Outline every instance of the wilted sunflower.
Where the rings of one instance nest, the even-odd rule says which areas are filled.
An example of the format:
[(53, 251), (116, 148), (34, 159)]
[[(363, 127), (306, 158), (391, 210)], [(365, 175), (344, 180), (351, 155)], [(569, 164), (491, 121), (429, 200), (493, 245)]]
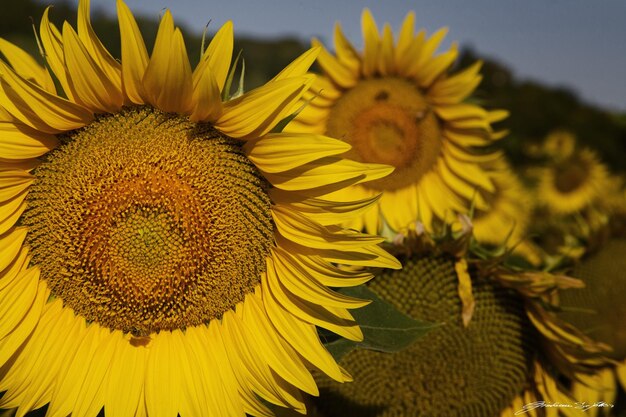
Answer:
[[(463, 239), (437, 241), (434, 248), (423, 250), (429, 246), (422, 238), (415, 246), (409, 237), (403, 244), (407, 254), (400, 256), (404, 265), (402, 271), (386, 271), (367, 284), (402, 312), (415, 318), (441, 324), (405, 350), (393, 354), (364, 350), (352, 351), (340, 363), (352, 372), (355, 381), (350, 384), (338, 384), (325, 378), (320, 378), (320, 401), (314, 400), (322, 415), (328, 417), (354, 415), (373, 417), (410, 416), (508, 417), (521, 410), (525, 404), (541, 401), (566, 403), (575, 401), (567, 391), (558, 386), (554, 365), (564, 365), (581, 370), (598, 359), (600, 346), (558, 320), (544, 308), (541, 299), (558, 288), (579, 284), (571, 279), (540, 272), (515, 271), (498, 264), (496, 259), (477, 259), (459, 255), (465, 251)], [(471, 320), (466, 320), (467, 298), (473, 303)], [(570, 359), (571, 363), (563, 363), (562, 358)]]
[(161, 19), (153, 51), (149, 57), (133, 15), (121, 0), (117, 4), (121, 38), (121, 63), (111, 57), (91, 28), (88, 0), (79, 1), (77, 33), (66, 21), (61, 31), (50, 23), (46, 9), (39, 30), (46, 62), (62, 88), (57, 92), (51, 74), (23, 51), (6, 41), (0, 44), (6, 62), (0, 61), (0, 318), (0, 408), (17, 408), (18, 417), (49, 403), (49, 416), (94, 416), (103, 408), (107, 416), (269, 415), (264, 401), (304, 411), (300, 390), (316, 395), (318, 389), (307, 367), (311, 364), (338, 381), (350, 380), (319, 341), (316, 325), (357, 341), (363, 336), (348, 310), (368, 303), (337, 294), (327, 287), (355, 286), (371, 278), (370, 273), (339, 270), (334, 264), (398, 267), (397, 261), (377, 246), (381, 239), (331, 226), (371, 203), (339, 204), (315, 197), (360, 181), (379, 178), (390, 172), (390, 167), (357, 163), (338, 157), (350, 146), (322, 135), (269, 133), (279, 121), (294, 111), (313, 78), (306, 74), (318, 51), (308, 51), (264, 86), (231, 100), (228, 96), (233, 37), (230, 21), (218, 31), (195, 69), (191, 70), (182, 35), (167, 10)]
[[(356, 185), (335, 194), (342, 199), (364, 199), (383, 193), (376, 210), (370, 210), (350, 224), (357, 229), (364, 227), (371, 233), (379, 230), (383, 218), (396, 231), (419, 218), (429, 231), (434, 220), (450, 220), (454, 212), (466, 213), (472, 200), (480, 208), (487, 207), (476, 189), (494, 192), (493, 184), (478, 163), (496, 158), (497, 153), (483, 155), (476, 152), (504, 134), (492, 132), (491, 124), (506, 117), (505, 111), (487, 111), (477, 105), (465, 102), (481, 80), (479, 62), (455, 74), (448, 73), (458, 54), (456, 45), (444, 53), (435, 53), (447, 30), (441, 29), (428, 39), (422, 30), (416, 35), (414, 31), (414, 13), (408, 13), (395, 44), (391, 28), (387, 23), (381, 36), (371, 14), (366, 8), (361, 16), (365, 50), (360, 54), (343, 35), (340, 25), (335, 26), (335, 57), (323, 49), (317, 59), (324, 74), (304, 97), (310, 101), (296, 119), (291, 129), (330, 135), (342, 139), (353, 146), (347, 154), (358, 161), (384, 163), (396, 167), (394, 173), (383, 179), (364, 185)], [(313, 45), (318, 46), (320, 42), (313, 40)]]

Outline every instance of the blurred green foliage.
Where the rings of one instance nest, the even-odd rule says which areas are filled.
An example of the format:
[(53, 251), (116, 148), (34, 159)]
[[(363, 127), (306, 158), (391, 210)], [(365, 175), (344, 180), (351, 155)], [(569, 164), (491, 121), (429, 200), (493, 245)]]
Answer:
[[(552, 129), (566, 129), (572, 131), (578, 138), (580, 142), (597, 150), (605, 162), (615, 171), (626, 172), (626, 114), (615, 114), (584, 102), (573, 92), (566, 89), (549, 87), (538, 82), (517, 80), (512, 71), (496, 61), (482, 57), (476, 51), (465, 49), (457, 65), (462, 69), (478, 59), (483, 59), (483, 80), (474, 98), (488, 108), (502, 108), (510, 111), (510, 117), (498, 126), (510, 130), (511, 134), (501, 142), (515, 165), (525, 165), (527, 157), (524, 151), (530, 143), (541, 141)], [(246, 63), (245, 82), (246, 90), (259, 86), (279, 72), (282, 68), (306, 49), (308, 45), (296, 39), (265, 40), (235, 37), (235, 53), (241, 50)], [(46, 4), (33, 0), (5, 2), (0, 18), (0, 36), (21, 46), (33, 54), (38, 55), (31, 21), (38, 25)], [(113, 56), (120, 57), (120, 41), (118, 25), (115, 19), (94, 8), (92, 12), (92, 23), (96, 32)], [(76, 22), (75, 1), (63, 2), (54, 1), (55, 5), (51, 11), (51, 20), (60, 26), (63, 21)], [(155, 38), (160, 10), (155, 6), (154, 16), (135, 16), (149, 49)], [(192, 64), (196, 63), (200, 55), (201, 35), (200, 30), (181, 27)], [(209, 25), (209, 32), (218, 29)]]

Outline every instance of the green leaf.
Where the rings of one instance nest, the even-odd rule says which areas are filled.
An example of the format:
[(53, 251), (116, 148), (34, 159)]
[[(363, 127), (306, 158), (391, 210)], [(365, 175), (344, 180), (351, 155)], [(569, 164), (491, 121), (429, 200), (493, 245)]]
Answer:
[(372, 300), (371, 304), (359, 309), (351, 310), (351, 313), (362, 329), (364, 340), (360, 343), (336, 336), (333, 338), (322, 332), (322, 340), (327, 340), (325, 346), (337, 361), (350, 351), (356, 348), (373, 350), (390, 353), (399, 351), (408, 347), (435, 327), (439, 327), (439, 324), (429, 323), (416, 320), (397, 310), (394, 306), (380, 298), (377, 294), (365, 285), (355, 287), (338, 289), (339, 292), (353, 297)]

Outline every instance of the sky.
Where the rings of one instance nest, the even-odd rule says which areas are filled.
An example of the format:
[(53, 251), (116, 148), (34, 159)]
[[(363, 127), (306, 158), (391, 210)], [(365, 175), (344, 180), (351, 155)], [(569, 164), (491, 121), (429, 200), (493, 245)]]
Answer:
[[(389, 21), (396, 33), (409, 9), (416, 12), (416, 28), (424, 28), (431, 34), (442, 26), (450, 29), (442, 48), (448, 47), (452, 41), (457, 41), (463, 46), (470, 46), (483, 56), (494, 58), (508, 66), (518, 79), (531, 79), (553, 86), (565, 87), (575, 92), (584, 100), (609, 110), (626, 111), (626, 0), (389, 0), (385, 1), (347, 0), (151, 0), (124, 0), (134, 13), (156, 18), (163, 8), (170, 8), (176, 22), (200, 32), (209, 20), (214, 30), (227, 20), (233, 20), (236, 35), (247, 35), (273, 39), (286, 35), (294, 36), (308, 42), (313, 35), (321, 39), (330, 48), (335, 21), (340, 22), (347, 37), (357, 46), (362, 45), (360, 19), (362, 8), (369, 7), (379, 25)], [(115, 0), (91, 0), (92, 8), (100, 8), (110, 14), (115, 15)]]

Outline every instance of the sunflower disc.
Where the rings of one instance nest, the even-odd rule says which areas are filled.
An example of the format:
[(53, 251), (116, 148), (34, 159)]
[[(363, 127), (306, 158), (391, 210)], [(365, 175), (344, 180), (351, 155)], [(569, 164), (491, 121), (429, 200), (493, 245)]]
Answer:
[(520, 300), (507, 291), (482, 280), (474, 279), (473, 290), (476, 302), (476, 309), (468, 328), (464, 328), (461, 322), (461, 309), (453, 260), (443, 257), (414, 259), (405, 263), (402, 271), (383, 274), (371, 282), (372, 288), (399, 309), (415, 318), (443, 324), (441, 328), (433, 330), (409, 348), (396, 354), (390, 354), (364, 350), (355, 350), (345, 358), (342, 364), (354, 377), (354, 383), (338, 384), (325, 380), (320, 384), (323, 388), (318, 406), (326, 416), (341, 416), (350, 415), (388, 417), (395, 416), (445, 416), (482, 417), (498, 415), (523, 388), (528, 368), (530, 347), (526, 345), (528, 329)]

